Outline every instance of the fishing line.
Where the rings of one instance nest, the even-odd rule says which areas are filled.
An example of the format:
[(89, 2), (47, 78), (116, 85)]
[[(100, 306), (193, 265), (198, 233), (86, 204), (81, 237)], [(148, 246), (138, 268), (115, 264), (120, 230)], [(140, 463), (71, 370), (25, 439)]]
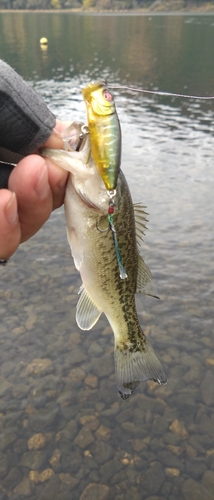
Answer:
[(180, 94), (168, 92), (151, 90), (147, 90), (138, 88), (120, 85), (109, 84), (108, 87), (108, 88), (124, 90), (128, 90), (130, 91), (146, 93), (156, 95), (163, 96), (167, 96), (178, 97), (195, 99), (206, 100), (213, 100), (214, 98), (214, 96), (197, 96), (184, 94)]

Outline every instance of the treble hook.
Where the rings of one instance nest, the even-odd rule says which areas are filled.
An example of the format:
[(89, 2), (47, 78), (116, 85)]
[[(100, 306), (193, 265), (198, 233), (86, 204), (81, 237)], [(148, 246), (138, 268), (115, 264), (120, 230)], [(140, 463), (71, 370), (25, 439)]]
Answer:
[[(107, 232), (111, 229), (109, 224), (108, 222), (108, 227), (104, 229), (101, 229), (99, 226), (99, 220), (96, 221), (96, 226), (97, 230), (101, 233), (103, 233)], [(105, 216), (102, 217), (105, 218)]]
[[(113, 233), (119, 233), (123, 230), (124, 224), (123, 226), (123, 221), (119, 229), (117, 230), (116, 231), (115, 227), (113, 223), (112, 222), (110, 226), (110, 223), (108, 223), (108, 227), (104, 229), (101, 229), (99, 226), (99, 222), (97, 219), (96, 223), (96, 227), (99, 232), (102, 233), (108, 232), (108, 231), (112, 230)], [(105, 218), (105, 217), (106, 216), (102, 217)]]
[(83, 142), (84, 137), (88, 134), (89, 134), (89, 130), (87, 126), (87, 124), (86, 126), (85, 124), (81, 126), (81, 133), (79, 135), (79, 140), (76, 150), (78, 153)]

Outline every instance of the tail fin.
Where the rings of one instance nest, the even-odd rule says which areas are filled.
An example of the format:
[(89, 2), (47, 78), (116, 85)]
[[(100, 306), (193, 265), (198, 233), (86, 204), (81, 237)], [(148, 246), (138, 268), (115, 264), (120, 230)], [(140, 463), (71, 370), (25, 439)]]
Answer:
[(117, 387), (118, 387), (119, 393), (122, 399), (127, 399), (142, 380), (152, 379), (160, 384), (167, 384), (167, 378), (163, 368), (151, 345), (144, 336), (144, 339), (141, 346), (130, 343), (126, 344), (124, 347), (120, 344), (115, 346), (115, 363)]

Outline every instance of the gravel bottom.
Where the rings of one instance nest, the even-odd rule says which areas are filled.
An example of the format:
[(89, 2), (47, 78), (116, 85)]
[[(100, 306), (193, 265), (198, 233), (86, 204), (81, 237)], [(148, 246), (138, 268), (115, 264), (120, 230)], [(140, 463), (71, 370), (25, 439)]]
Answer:
[[(0, 500), (20, 500), (26, 498), (33, 500), (155, 500), (212, 500), (214, 488), (214, 388), (213, 381), (214, 361), (211, 319), (207, 318), (208, 300), (199, 307), (194, 295), (185, 300), (180, 297), (176, 304), (172, 292), (166, 304), (141, 297), (139, 301), (142, 325), (164, 365), (169, 379), (167, 386), (160, 387), (152, 381), (141, 383), (132, 397), (125, 402), (119, 398), (115, 383), (113, 355), (114, 343), (113, 334), (104, 316), (90, 333), (79, 331), (75, 322), (75, 309), (80, 280), (73, 266), (66, 240), (63, 215), (59, 210), (38, 235), (20, 248), (6, 268), (0, 270), (0, 344)], [(203, 282), (198, 284), (197, 295), (204, 286)], [(51, 235), (51, 246), (47, 241)]]

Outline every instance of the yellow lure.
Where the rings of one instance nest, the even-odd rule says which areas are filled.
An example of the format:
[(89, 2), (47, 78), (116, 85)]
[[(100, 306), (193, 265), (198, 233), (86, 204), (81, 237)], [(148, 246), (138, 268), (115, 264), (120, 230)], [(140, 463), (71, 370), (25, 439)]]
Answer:
[(107, 190), (114, 190), (117, 185), (117, 181), (120, 169), (121, 153), (121, 132), (119, 120), (117, 114), (113, 96), (104, 82), (100, 81), (95, 83), (90, 83), (87, 87), (82, 90), (83, 97), (87, 108), (88, 126), (90, 135), (91, 151), (92, 156), (99, 171)]

